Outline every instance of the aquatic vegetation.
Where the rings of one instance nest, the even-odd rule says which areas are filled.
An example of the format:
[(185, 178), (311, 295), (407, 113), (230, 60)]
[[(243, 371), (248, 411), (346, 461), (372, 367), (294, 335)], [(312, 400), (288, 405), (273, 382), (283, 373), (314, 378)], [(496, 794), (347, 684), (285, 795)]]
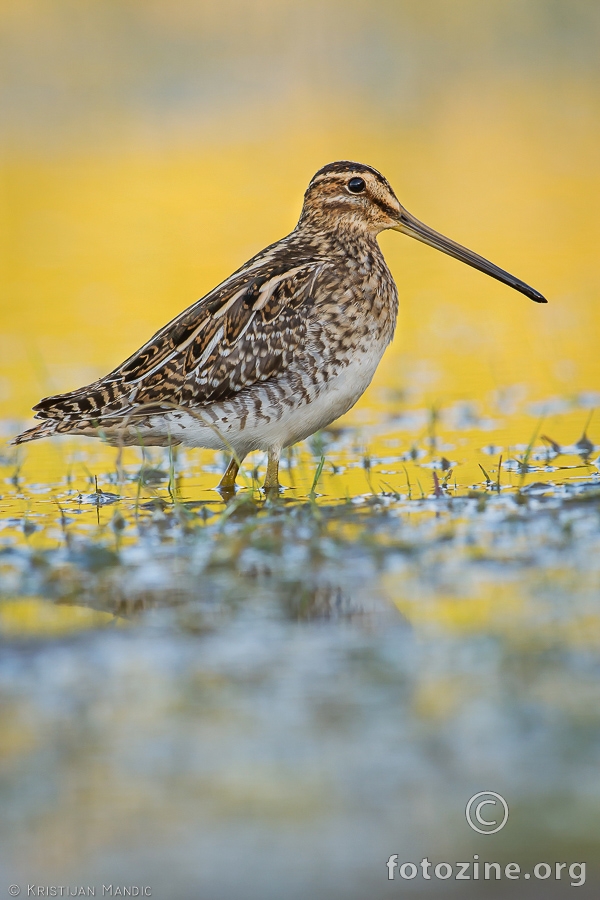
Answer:
[[(351, 427), (320, 435), (290, 455), (286, 468), (288, 486), (279, 500), (266, 500), (257, 485), (265, 463), (260, 453), (240, 473), (244, 487), (227, 503), (214, 490), (215, 456), (208, 452), (143, 451), (129, 450), (117, 468), (108, 469), (115, 450), (91, 450), (82, 458), (81, 444), (67, 444), (52, 482), (28, 484), (29, 460), (7, 447), (3, 469), (5, 489), (1, 502), (2, 592), (14, 604), (19, 596), (93, 608), (130, 621), (147, 608), (163, 607), (178, 622), (178, 608), (190, 603), (200, 619), (204, 608), (234, 614), (227, 597), (248, 605), (266, 592), (286, 616), (303, 618), (358, 613), (367, 594), (399, 604), (404, 614), (418, 598), (444, 591), (459, 597), (486, 591), (485, 582), (512, 584), (515, 594), (527, 593), (528, 583), (555, 570), (578, 571), (578, 591), (593, 590), (600, 491), (600, 475), (593, 457), (598, 448), (575, 441), (564, 449), (536, 438), (514, 449), (495, 446), (490, 461), (459, 430), (423, 435), (408, 454), (402, 450), (403, 433), (387, 433), (384, 443), (374, 434), (367, 453), (355, 453), (357, 434)], [(582, 414), (575, 409), (562, 417), (572, 429)], [(453, 447), (454, 462), (438, 452), (439, 445)]]
[[(555, 788), (582, 767), (600, 764), (600, 726), (593, 674), (600, 658), (600, 479), (596, 446), (576, 446), (583, 411), (575, 405), (552, 423), (565, 448), (536, 436), (514, 448), (502, 445), (503, 421), (490, 434), (471, 420), (465, 432), (441, 409), (434, 434), (370, 427), (333, 429), (290, 453), (281, 479), (289, 486), (280, 499), (266, 501), (257, 487), (266, 462), (258, 455), (243, 469), (242, 488), (228, 504), (212, 489), (220, 467), (212, 454), (129, 450), (116, 470), (114, 450), (75, 442), (48, 445), (48, 482), (30, 480), (41, 462), (4, 447), (0, 509), (0, 689), (6, 726), (1, 760), (15, 787), (3, 783), (3, 809), (44, 840), (48, 802), (66, 824), (51, 843), (61, 872), (80, 837), (72, 830), (79, 814), (96, 817), (89, 839), (105, 846), (100, 856), (84, 843), (87, 878), (91, 859), (115, 861), (103, 834), (116, 824), (108, 810), (118, 808), (117, 842), (128, 832), (144, 834), (144, 818), (159, 804), (161, 843), (177, 840), (169, 822), (176, 817), (214, 855), (183, 867), (190, 877), (223, 865), (229, 828), (267, 833), (286, 859), (293, 841), (312, 854), (314, 828), (343, 828), (350, 856), (365, 839), (353, 825), (367, 790), (373, 815), (369, 854), (387, 844), (389, 828), (409, 846), (439, 845), (431, 836), (428, 803), (448, 822), (477, 783), (501, 784), (516, 823), (503, 853), (514, 854), (531, 821), (544, 814), (553, 822), (536, 839), (563, 854), (575, 831), (591, 848), (594, 838), (583, 829), (592, 812), (588, 790), (573, 791), (557, 825)], [(53, 799), (24, 806), (19, 792), (65, 741), (53, 769)], [(154, 885), (165, 878), (147, 855), (142, 866)], [(533, 436), (538, 422), (525, 419)]]

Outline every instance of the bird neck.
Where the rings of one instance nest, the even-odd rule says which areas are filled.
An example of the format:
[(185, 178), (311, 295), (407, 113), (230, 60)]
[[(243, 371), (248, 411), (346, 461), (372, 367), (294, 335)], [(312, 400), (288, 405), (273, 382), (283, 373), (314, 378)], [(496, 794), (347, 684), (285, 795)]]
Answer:
[(364, 227), (364, 223), (358, 223), (349, 217), (339, 219), (332, 225), (331, 219), (321, 220), (312, 217), (304, 221), (301, 219), (295, 231), (300, 238), (327, 255), (348, 255), (355, 256), (372, 255), (379, 256), (381, 252), (376, 239), (376, 233), (372, 233)]

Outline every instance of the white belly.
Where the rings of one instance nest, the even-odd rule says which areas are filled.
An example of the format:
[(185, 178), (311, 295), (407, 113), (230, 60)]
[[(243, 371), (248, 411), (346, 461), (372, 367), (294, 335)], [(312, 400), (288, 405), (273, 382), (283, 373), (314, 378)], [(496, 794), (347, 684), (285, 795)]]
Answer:
[(233, 400), (192, 411), (173, 411), (157, 422), (153, 421), (148, 430), (155, 434), (159, 431), (186, 446), (231, 450), (241, 457), (255, 449), (265, 450), (271, 447), (285, 447), (302, 440), (325, 427), (345, 413), (354, 405), (369, 385), (385, 348), (381, 346), (359, 354), (338, 374), (320, 386), (308, 403), (299, 395), (297, 405), (268, 409), (268, 400), (265, 387), (257, 385), (252, 389), (261, 400), (262, 406), (267, 415), (253, 413), (251, 406), (244, 408), (242, 400)]

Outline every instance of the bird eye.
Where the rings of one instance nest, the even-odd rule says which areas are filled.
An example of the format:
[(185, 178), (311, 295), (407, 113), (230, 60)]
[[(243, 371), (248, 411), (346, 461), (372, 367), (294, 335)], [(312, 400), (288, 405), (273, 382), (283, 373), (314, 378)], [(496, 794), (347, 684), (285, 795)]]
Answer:
[(365, 182), (362, 178), (358, 177), (354, 177), (349, 180), (347, 185), (349, 192), (356, 194), (361, 193), (365, 190), (366, 186)]

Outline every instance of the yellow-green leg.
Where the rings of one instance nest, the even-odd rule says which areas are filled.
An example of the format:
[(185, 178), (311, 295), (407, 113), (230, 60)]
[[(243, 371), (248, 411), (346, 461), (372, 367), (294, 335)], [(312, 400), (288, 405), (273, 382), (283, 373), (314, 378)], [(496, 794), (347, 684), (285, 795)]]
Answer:
[(236, 484), (236, 479), (239, 472), (241, 460), (238, 462), (235, 457), (232, 457), (226, 470), (217, 488), (222, 494), (231, 495), (235, 492)]
[(274, 446), (268, 449), (268, 458), (267, 471), (264, 486), (264, 491), (267, 496), (277, 496), (281, 489), (278, 476), (279, 463), (281, 452), (281, 447)]

